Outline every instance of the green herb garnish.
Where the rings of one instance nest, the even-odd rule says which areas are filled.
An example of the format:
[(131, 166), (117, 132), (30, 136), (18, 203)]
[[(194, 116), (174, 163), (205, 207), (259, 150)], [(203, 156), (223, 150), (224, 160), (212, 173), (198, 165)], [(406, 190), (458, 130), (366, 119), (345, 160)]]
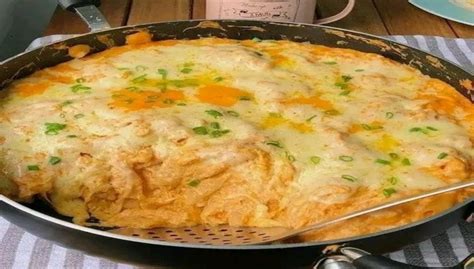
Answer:
[(376, 130), (383, 129), (383, 127), (382, 126), (372, 125), (365, 124), (361, 124), (361, 127), (366, 130)]
[(227, 115), (228, 114), (231, 116), (235, 117), (239, 117), (239, 113), (235, 111), (227, 111)]
[(342, 75), (341, 77), (344, 82), (348, 82), (354, 77), (352, 77), (348, 75)]
[(349, 90), (345, 90), (343, 91), (338, 95), (345, 96), (346, 96), (350, 94), (352, 92)]
[(402, 164), (406, 166), (410, 166), (411, 164), (410, 160), (408, 158), (404, 158), (401, 162)]
[(288, 152), (286, 150), (285, 154), (287, 159), (291, 162), (297, 161), (296, 160), (296, 158)]
[(163, 80), (166, 80), (167, 78), (168, 73), (167, 70), (163, 69), (158, 69), (158, 73), (161, 75)]
[(199, 180), (193, 180), (187, 183), (187, 185), (191, 187), (196, 187), (202, 182)]
[(253, 37), (251, 40), (255, 42), (261, 42), (262, 40), (261, 39), (257, 37)]
[(74, 85), (70, 87), (73, 93), (80, 93), (78, 92), (90, 93), (91, 87), (88, 87), (81, 84), (78, 84)]
[(383, 189), (383, 195), (388, 198), (389, 197), (393, 194), (397, 192), (396, 191), (394, 188), (385, 188), (387, 189)]
[(427, 126), (426, 129), (433, 131), (437, 131), (439, 130), (435, 128), (430, 126)]
[(74, 118), (77, 119), (81, 118), (85, 116), (84, 114), (76, 114), (75, 113)]
[(67, 138), (76, 138), (79, 136), (75, 135), (67, 135)]
[(83, 78), (79, 78), (75, 80), (78, 84), (80, 84), (85, 82), (87, 81)]
[(29, 171), (39, 171), (40, 169), (38, 165), (27, 165), (28, 172)]
[(56, 156), (52, 156), (49, 158), (49, 162), (51, 165), (55, 165), (61, 162), (61, 158)]
[(385, 165), (390, 165), (391, 163), (390, 161), (382, 159), (378, 159), (374, 162)]
[(311, 162), (316, 165), (320, 163), (321, 159), (320, 157), (316, 156), (311, 156), (310, 159)]
[(448, 154), (444, 152), (440, 153), (437, 157), (437, 159), (443, 159), (448, 156)]
[(62, 130), (66, 128), (66, 124), (54, 123), (45, 123), (46, 130), (45, 133), (47, 135), (56, 135), (58, 134), (60, 130)]
[(389, 153), (390, 158), (395, 159), (393, 160), (399, 159), (399, 155), (396, 153)]
[(219, 82), (225, 79), (222, 77), (217, 77), (213, 79), (215, 82)]
[(201, 135), (207, 135), (208, 133), (208, 131), (206, 127), (204, 126), (198, 126), (200, 127), (195, 127), (192, 129), (196, 134)]
[(265, 144), (273, 146), (280, 148), (284, 148), (283, 147), (279, 141), (273, 140), (269, 140), (271, 141), (266, 141)]
[(327, 115), (336, 116), (336, 115), (340, 115), (340, 112), (336, 110), (327, 110), (323, 112)]
[(385, 117), (388, 119), (392, 119), (394, 117), (394, 113), (390, 112), (386, 112)]
[(140, 83), (146, 81), (147, 74), (146, 74), (139, 76), (132, 79), (131, 81), (134, 83)]
[(324, 64), (329, 65), (334, 65), (338, 63), (335, 61), (325, 61), (327, 62), (323, 62)]
[(244, 101), (250, 101), (253, 99), (251, 97), (247, 96), (241, 96), (239, 99), (239, 100)]
[(390, 177), (388, 180), (390, 184), (395, 185), (398, 183), (398, 178), (396, 177)]
[(365, 70), (363, 69), (356, 69), (353, 71), (357, 72), (361, 72)]
[(217, 122), (212, 122), (208, 125), (212, 128), (215, 129), (220, 129), (220, 124)]
[(342, 175), (341, 178), (342, 178), (349, 181), (353, 182), (357, 181), (357, 178), (353, 176), (349, 175)]
[(230, 130), (215, 130), (210, 133), (210, 137), (215, 138), (221, 137), (222, 136), (230, 132)]
[(69, 100), (63, 102), (59, 105), (62, 107), (69, 105), (73, 103), (73, 101)]
[(223, 115), (222, 113), (216, 110), (206, 110), (205, 112), (210, 115), (214, 117), (215, 118), (222, 117)]
[(346, 162), (350, 162), (354, 160), (353, 157), (345, 155), (341, 155), (340, 157), (339, 155), (339, 160)]
[(180, 70), (182, 71), (179, 72), (186, 74), (187, 74), (193, 71), (191, 70), (193, 69), (186, 67)]
[(314, 115), (306, 119), (306, 122), (312, 122), (310, 121), (316, 117), (318, 116), (316, 115)]

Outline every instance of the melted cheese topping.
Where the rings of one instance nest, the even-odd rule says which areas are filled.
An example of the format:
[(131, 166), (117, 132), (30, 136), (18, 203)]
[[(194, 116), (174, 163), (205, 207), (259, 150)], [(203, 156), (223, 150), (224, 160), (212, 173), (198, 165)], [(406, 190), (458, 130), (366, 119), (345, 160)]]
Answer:
[[(152, 42), (144, 32), (127, 37), (127, 45), (84, 57), (90, 49), (86, 46), (77, 46), (69, 50), (77, 59), (40, 71), (9, 86), (0, 102), (0, 151), (0, 192), (20, 201), (29, 201), (37, 194), (48, 200), (59, 213), (74, 217), (75, 222), (85, 225), (92, 216), (100, 221), (100, 225), (145, 228), (162, 226), (211, 225), (276, 226), (299, 227), (402, 196), (472, 178), (474, 111), (473, 105), (445, 83), (423, 75), (417, 70), (374, 54), (285, 41), (235, 40), (211, 38), (187, 41), (171, 40)], [(467, 197), (469, 192), (463, 191), (435, 199), (429, 199), (364, 217), (307, 235), (307, 239), (325, 239), (367, 233), (396, 226), (434, 214)]]

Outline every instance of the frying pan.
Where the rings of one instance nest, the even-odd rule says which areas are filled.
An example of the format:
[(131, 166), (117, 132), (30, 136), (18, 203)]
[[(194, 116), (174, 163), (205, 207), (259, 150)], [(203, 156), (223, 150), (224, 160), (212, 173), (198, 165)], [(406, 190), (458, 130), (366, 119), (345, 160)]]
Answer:
[[(214, 246), (144, 240), (139, 238), (117, 235), (98, 229), (83, 227), (72, 223), (71, 219), (60, 215), (38, 199), (32, 204), (20, 204), (0, 194), (0, 214), (13, 223), (40, 237), (54, 241), (64, 246), (80, 250), (89, 254), (141, 265), (185, 267), (211, 267), (215, 266), (229, 268), (239, 267), (250, 268), (289, 268), (308, 267), (327, 246), (343, 244), (364, 249), (373, 253), (379, 254), (398, 249), (404, 246), (424, 240), (446, 230), (474, 212), (474, 198), (465, 201), (435, 216), (404, 226), (367, 235), (329, 241), (249, 246)], [(448, 83), (472, 102), (474, 102), (472, 87), (473, 75), (453, 64), (447, 61), (413, 48), (375, 36), (336, 28), (304, 24), (266, 22), (258, 21), (234, 21), (230, 20), (218, 21), (193, 20), (185, 21), (156, 23), (122, 27), (89, 33), (36, 49), (13, 57), (0, 64), (0, 89), (8, 85), (11, 81), (28, 75), (40, 69), (71, 60), (66, 48), (79, 44), (89, 44), (93, 53), (124, 44), (126, 35), (141, 30), (146, 30), (153, 35), (153, 40), (172, 39), (194, 39), (211, 36), (238, 39), (249, 39), (256, 37), (263, 39), (285, 39), (297, 42), (308, 42), (333, 47), (348, 48), (370, 53), (376, 53), (401, 63), (415, 67), (425, 74)]]

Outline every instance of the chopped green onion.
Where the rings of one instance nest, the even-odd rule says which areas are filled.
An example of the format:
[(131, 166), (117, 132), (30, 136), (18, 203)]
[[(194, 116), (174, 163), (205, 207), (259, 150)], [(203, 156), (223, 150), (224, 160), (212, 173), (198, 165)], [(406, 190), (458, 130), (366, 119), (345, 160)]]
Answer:
[(196, 134), (201, 135), (207, 135), (208, 133), (208, 131), (206, 127), (204, 126), (198, 126), (200, 127), (195, 127), (192, 129)]
[(65, 127), (66, 129), (66, 124), (54, 123), (45, 123), (45, 125), (46, 129), (45, 134), (50, 135), (56, 135), (60, 132), (59, 131), (64, 129)]
[(314, 115), (306, 119), (306, 122), (312, 122), (310, 121), (316, 117), (318, 116), (316, 115)]
[(339, 115), (340, 113), (339, 111), (335, 110), (326, 110), (324, 113), (327, 115), (336, 116), (334, 115)]
[(396, 153), (389, 153), (390, 158), (395, 159), (393, 160), (399, 159), (399, 155)]
[(437, 159), (443, 159), (448, 156), (448, 154), (444, 152), (440, 153), (437, 157)]
[(391, 163), (390, 161), (382, 159), (378, 159), (374, 162), (385, 165), (390, 165)]
[(428, 131), (422, 128), (418, 127), (414, 127), (412, 128), (408, 131), (413, 132), (420, 132), (424, 134), (428, 134)]
[(231, 116), (235, 117), (239, 117), (239, 113), (235, 111), (227, 111), (227, 115), (228, 114)]
[(348, 75), (342, 75), (341, 77), (344, 82), (346, 82), (350, 81), (353, 77), (352, 77)]
[(69, 105), (73, 103), (73, 101), (69, 100), (63, 102), (59, 105), (62, 107)]
[(394, 113), (390, 112), (386, 112), (385, 117), (388, 119), (392, 119), (394, 117)]
[(182, 71), (179, 72), (186, 74), (187, 74), (193, 71), (191, 70), (193, 69), (186, 67), (180, 70)]
[(396, 191), (394, 188), (385, 188), (387, 189), (383, 189), (383, 195), (388, 198), (389, 197), (393, 194), (397, 192)]
[(439, 130), (435, 128), (430, 126), (427, 126), (426, 129), (433, 131), (437, 131)]
[(79, 78), (75, 80), (76, 82), (80, 84), (85, 82), (87, 81), (83, 78)]
[(191, 187), (196, 187), (202, 182), (199, 180), (193, 180), (187, 183), (187, 185)]
[(146, 70), (147, 68), (148, 67), (141, 65), (139, 65), (135, 67), (135, 70), (138, 72), (142, 72)]
[(78, 119), (84, 117), (84, 114), (75, 114), (74, 117), (76, 119)]
[(146, 78), (147, 74), (145, 74), (140, 76), (139, 76), (132, 79), (132, 82), (135, 83), (140, 83), (146, 81)]
[(325, 61), (327, 62), (323, 62), (324, 64), (329, 65), (334, 65), (338, 63), (335, 61)]
[(250, 101), (253, 99), (251, 97), (247, 96), (241, 96), (239, 99), (239, 100), (244, 101)]
[(353, 176), (349, 175), (343, 175), (340, 177), (349, 181), (353, 182), (357, 181), (357, 178)]
[(291, 162), (297, 161), (296, 160), (296, 158), (292, 155), (288, 153), (290, 152), (285, 152), (286, 158)]
[(390, 177), (388, 180), (390, 184), (395, 185), (398, 183), (398, 178), (396, 177)]
[(261, 39), (257, 37), (253, 37), (251, 40), (255, 42), (261, 42), (262, 40)]
[(401, 162), (402, 164), (406, 166), (410, 166), (411, 164), (410, 160), (408, 158), (404, 158)]
[(38, 165), (27, 165), (28, 172), (29, 171), (39, 171), (40, 169)]
[(61, 162), (61, 158), (60, 158), (56, 156), (52, 156), (49, 158), (49, 162), (51, 165), (55, 165)]
[(366, 130), (374, 130), (383, 129), (383, 127), (381, 126), (377, 126), (365, 124), (361, 124), (362, 128)]
[(222, 117), (223, 115), (222, 113), (216, 110), (206, 110), (205, 112), (210, 115), (214, 117), (215, 118)]
[(220, 77), (217, 77), (213, 79), (215, 82), (219, 82), (223, 80), (224, 80), (224, 78), (219, 76)]
[(321, 159), (320, 157), (316, 156), (311, 156), (310, 159), (311, 162), (316, 165), (320, 163)]
[(283, 147), (279, 141), (271, 140), (270, 141), (266, 141), (265, 144), (273, 146), (280, 148), (284, 148)]
[(216, 129), (220, 129), (220, 124), (217, 122), (211, 122), (210, 125), (211, 128)]
[(86, 93), (90, 93), (91, 87), (88, 87), (81, 84), (78, 84), (74, 85), (70, 87), (73, 93), (83, 92)]
[(337, 87), (342, 88), (340, 89), (344, 90), (348, 88), (348, 84), (344, 82), (336, 82), (334, 85)]
[(186, 106), (186, 104), (184, 103), (177, 103), (177, 106)]
[(167, 78), (168, 73), (167, 70), (163, 69), (158, 69), (158, 73), (161, 75), (163, 80), (166, 80)]
[(361, 72), (365, 70), (363, 69), (356, 69), (353, 71), (357, 72)]
[(77, 135), (67, 135), (68, 138), (77, 138)]
[(231, 131), (229, 130), (215, 130), (210, 133), (210, 137), (215, 138), (217, 138), (223, 136), (223, 135), (228, 133)]
[(352, 92), (349, 90), (345, 90), (343, 91), (338, 95), (345, 96), (346, 96), (350, 94)]
[(339, 160), (346, 162), (350, 162), (354, 160), (353, 157), (345, 155), (341, 155), (340, 157), (339, 155)]
[(130, 86), (132, 87), (127, 87), (126, 89), (132, 92), (138, 92), (139, 90), (139, 88), (134, 86)]

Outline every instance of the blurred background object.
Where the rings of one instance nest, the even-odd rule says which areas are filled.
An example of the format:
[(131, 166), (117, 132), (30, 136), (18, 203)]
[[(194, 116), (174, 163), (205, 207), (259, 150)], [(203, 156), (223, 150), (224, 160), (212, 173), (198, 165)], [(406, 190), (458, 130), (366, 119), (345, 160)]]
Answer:
[(37, 37), (42, 35), (49, 22), (57, 4), (57, 0), (0, 0), (0, 61), (25, 50), (32, 41)]

